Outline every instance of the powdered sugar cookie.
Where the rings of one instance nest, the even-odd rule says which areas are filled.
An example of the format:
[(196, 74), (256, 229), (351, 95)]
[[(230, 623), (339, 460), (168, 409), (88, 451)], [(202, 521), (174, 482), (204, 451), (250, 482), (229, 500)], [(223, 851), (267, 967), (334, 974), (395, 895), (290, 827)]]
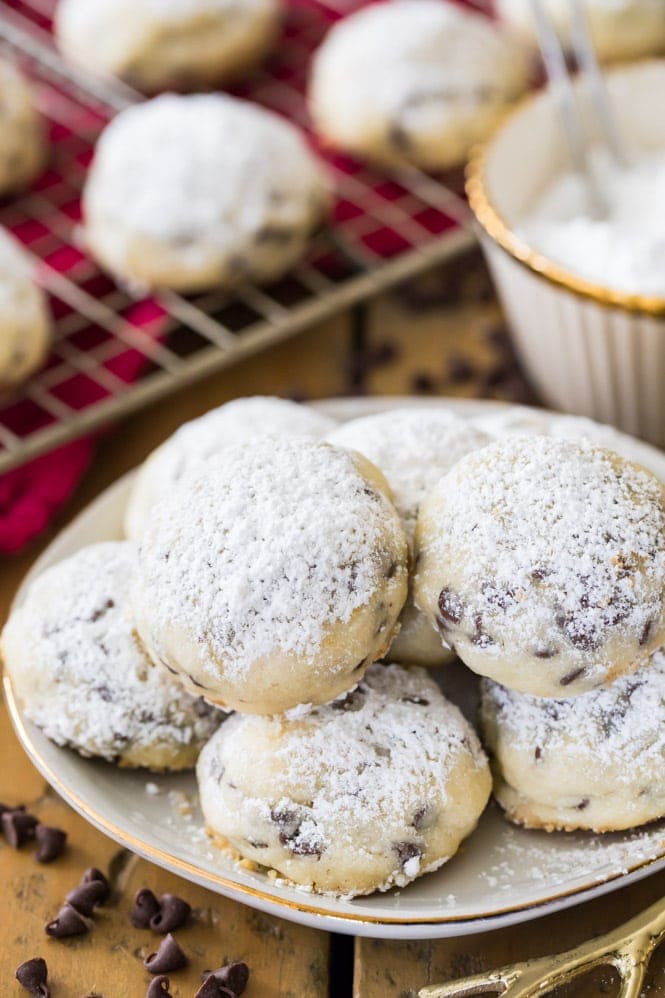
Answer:
[[(601, 61), (629, 60), (665, 51), (665, 5), (659, 0), (585, 0), (584, 11), (588, 21), (595, 49)], [(537, 37), (530, 0), (495, 0), (499, 15), (507, 23), (517, 29), (535, 46)], [(568, 0), (547, 0), (546, 7), (553, 19), (559, 33), (566, 44), (570, 44), (571, 26), (571, 8)]]
[(322, 437), (335, 426), (333, 420), (310, 407), (279, 398), (256, 396), (233, 400), (183, 425), (148, 457), (140, 469), (132, 489), (125, 517), (126, 534), (131, 539), (139, 538), (148, 522), (155, 504), (170, 492), (183, 475), (198, 463), (234, 444), (248, 441), (254, 437), (270, 435), (305, 436), (315, 439)]
[[(440, 408), (395, 410), (350, 421), (336, 428), (327, 438), (331, 443), (353, 449), (363, 454), (384, 474), (391, 488), (396, 508), (401, 517), (409, 543), (413, 545), (417, 517), (420, 504), (439, 479), (465, 454), (488, 443), (489, 437), (452, 413)], [(405, 661), (422, 666), (437, 666), (450, 660), (453, 654), (443, 645), (439, 634), (428, 617), (416, 609), (410, 595), (400, 617), (400, 629), (390, 649), (389, 658), (393, 661)]]
[(443, 636), (470, 668), (516, 690), (538, 696), (574, 696), (600, 686), (635, 668), (665, 638), (665, 487), (646, 470), (587, 442), (533, 436), (508, 438), (461, 459), (422, 504), (416, 534), (419, 563), (414, 585), (416, 603), (438, 624)]
[(148, 92), (164, 89), (198, 89), (226, 82), (253, 68), (273, 46), (280, 20), (278, 0), (93, 0), (60, 0), (56, 12), (56, 36), (60, 49), (67, 58), (91, 71), (121, 77), (138, 88)]
[(128, 581), (134, 568), (134, 555), (128, 543), (108, 542), (88, 546), (63, 562), (48, 569), (30, 586), (25, 601), (13, 611), (2, 635), (3, 657), (25, 716), (57, 744), (70, 746), (85, 756), (98, 756), (127, 767), (145, 767), (155, 770), (177, 770), (193, 766), (201, 747), (219, 725), (221, 714), (197, 697), (190, 697), (162, 666), (151, 663), (138, 643), (127, 598)]
[(410, 163), (426, 169), (438, 170), (460, 164), (476, 142), (485, 139), (505, 109), (528, 85), (528, 66), (520, 47), (486, 18), (443, 0), (395, 0), (389, 3), (372, 4), (343, 19), (332, 28), (314, 58), (308, 101), (317, 130), (328, 143), (365, 158), (392, 165)]
[(495, 795), (510, 819), (531, 828), (564, 829), (620, 830), (643, 824), (665, 815), (665, 784), (662, 761), (665, 750), (665, 655), (659, 650), (635, 674), (619, 678), (611, 687), (570, 699), (543, 699), (513, 692), (487, 680), (482, 683), (482, 724), (487, 745), (494, 757)]
[(298, 719), (233, 716), (203, 750), (197, 769), (202, 809), (209, 829), (243, 856), (278, 871), (289, 880), (322, 891), (356, 895), (403, 885), (445, 863), (473, 830), (487, 802), (491, 783), (487, 762), (474, 731), (423, 670), (407, 670), (395, 665), (371, 667), (355, 691)]
[(229, 448), (191, 473), (156, 507), (139, 545), (139, 568), (133, 598), (138, 631), (153, 656), (180, 674), (188, 688), (219, 704), (248, 713), (279, 713), (304, 703), (320, 703), (331, 699), (358, 683), (368, 665), (386, 652), (407, 592), (407, 543), (383, 476), (361, 456), (301, 438), (272, 437)]
[(329, 188), (321, 166), (294, 125), (259, 106), (220, 94), (184, 96), (166, 95), (122, 111), (101, 134), (83, 198), (86, 240), (90, 250), (102, 265), (129, 283), (191, 291), (242, 282), (271, 280), (286, 272), (303, 254), (309, 239), (329, 207)]
[(18, 242), (4, 228), (0, 227), (0, 390), (8, 389), (22, 382), (45, 361), (51, 337), (51, 326), (45, 294), (35, 282), (31, 259)]
[(36, 108), (32, 90), (26, 79), (11, 63), (0, 58), (0, 91), (2, 98), (0, 105), (0, 194), (5, 195), (23, 189), (33, 181), (44, 167), (46, 156), (45, 130), (42, 117)]

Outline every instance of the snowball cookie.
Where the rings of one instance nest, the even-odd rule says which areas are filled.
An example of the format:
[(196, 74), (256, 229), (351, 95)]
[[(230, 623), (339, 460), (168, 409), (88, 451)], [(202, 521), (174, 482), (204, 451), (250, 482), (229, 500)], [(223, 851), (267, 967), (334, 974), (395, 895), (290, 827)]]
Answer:
[(20, 383), (41, 366), (47, 355), (51, 337), (51, 325), (46, 297), (41, 288), (35, 283), (33, 266), (31, 258), (18, 241), (5, 229), (0, 226), (0, 392), (10, 389)]
[(353, 154), (388, 165), (413, 164), (424, 169), (438, 170), (460, 164), (475, 143), (487, 137), (507, 105), (526, 90), (529, 66), (520, 46), (483, 16), (464, 10), (446, 0), (395, 0), (389, 3), (373, 4), (343, 19), (332, 28), (315, 55), (309, 90), (309, 105), (316, 129), (327, 142)]
[(32, 90), (27, 80), (11, 63), (0, 58), (0, 93), (2, 98), (0, 102), (0, 195), (6, 195), (23, 189), (31, 184), (44, 167), (46, 156), (45, 130), (43, 120), (35, 105)]
[(659, 650), (635, 674), (621, 677), (610, 687), (570, 699), (542, 699), (510, 691), (488, 680), (483, 680), (481, 716), (486, 743), (494, 757), (495, 795), (510, 819), (528, 827), (555, 830), (591, 829), (600, 832), (630, 828), (665, 816), (665, 781), (662, 762), (665, 751), (665, 655)]
[(273, 113), (248, 102), (220, 94), (184, 96), (166, 95), (122, 111), (103, 131), (84, 190), (83, 205), (87, 246), (101, 265), (129, 283), (191, 292), (248, 280), (263, 281), (279, 277), (300, 258), (329, 205), (329, 188), (321, 166), (296, 128)]
[(201, 461), (236, 443), (244, 443), (256, 436), (276, 435), (322, 437), (336, 425), (333, 420), (309, 407), (280, 398), (256, 396), (233, 400), (183, 425), (149, 456), (139, 471), (132, 489), (125, 517), (125, 532), (130, 539), (138, 539), (148, 523), (155, 505), (161, 498), (169, 493), (184, 474)]
[[(585, 0), (584, 7), (597, 55), (601, 61), (625, 60), (659, 53), (665, 50), (665, 6), (662, 0)], [(498, 13), (502, 20), (522, 32), (527, 39), (536, 45), (537, 35), (529, 0), (495, 0)], [(545, 7), (551, 15), (561, 37), (569, 45), (571, 30), (570, 17), (571, 9), (569, 0), (547, 0)]]
[[(391, 488), (396, 509), (400, 513), (409, 544), (413, 545), (417, 516), (421, 502), (441, 477), (465, 454), (488, 443), (490, 438), (444, 408), (414, 408), (393, 410), (344, 423), (329, 434), (328, 439), (333, 444), (353, 449), (363, 454), (384, 474)], [(422, 666), (435, 666), (443, 664), (452, 658), (452, 653), (443, 645), (439, 634), (428, 617), (416, 609), (410, 595), (400, 617), (400, 629), (390, 649), (389, 656), (393, 661), (405, 661)]]
[(181, 675), (187, 687), (215, 703), (247, 713), (268, 714), (281, 712), (305, 703), (320, 703), (333, 699), (359, 681), (368, 665), (386, 653), (408, 590), (407, 543), (383, 476), (362, 456), (303, 438), (272, 437), (233, 446), (195, 469), (155, 509), (140, 542), (137, 577), (133, 598), (139, 634), (153, 656)]
[(648, 471), (588, 442), (534, 437), (509, 437), (461, 459), (439, 483), (422, 505), (415, 536), (420, 559), (414, 585), (416, 603), (437, 623), (445, 639), (471, 669), (516, 690), (543, 697), (574, 696), (607, 683), (634, 668), (665, 639), (665, 487)]
[(85, 756), (98, 756), (126, 767), (146, 767), (153, 770), (177, 770), (193, 766), (201, 747), (218, 726), (221, 715), (201, 699), (189, 696), (166, 670), (148, 659), (137, 640), (127, 596), (128, 580), (134, 568), (134, 550), (125, 542), (107, 542), (92, 545), (43, 573), (31, 586), (23, 603), (13, 611), (2, 635), (3, 657), (25, 716), (57, 744), (70, 746)]
[(56, 13), (55, 25), (58, 44), (65, 57), (91, 71), (121, 77), (139, 89), (150, 92), (162, 89), (198, 89), (226, 82), (248, 71), (266, 55), (275, 41), (280, 18), (278, 0), (93, 0), (60, 0)]
[(208, 830), (245, 857), (276, 870), (292, 882), (351, 896), (403, 885), (447, 862), (474, 828), (487, 802), (491, 785), (488, 765), (474, 730), (423, 670), (381, 665), (370, 667), (363, 681), (347, 696), (294, 719), (235, 715), (204, 748), (197, 769), (201, 803)]

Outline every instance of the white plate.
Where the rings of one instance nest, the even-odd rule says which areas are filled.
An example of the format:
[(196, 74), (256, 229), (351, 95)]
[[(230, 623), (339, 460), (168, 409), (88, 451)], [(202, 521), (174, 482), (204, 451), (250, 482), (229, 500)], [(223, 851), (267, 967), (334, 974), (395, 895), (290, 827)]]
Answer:
[[(505, 822), (493, 806), (488, 809), (477, 830), (450, 863), (401, 890), (346, 901), (275, 884), (263, 873), (243, 870), (212, 846), (201, 829), (194, 776), (155, 776), (141, 772), (122, 771), (109, 764), (84, 759), (49, 742), (37, 728), (25, 721), (13, 696), (10, 680), (5, 676), (5, 691), (15, 729), (32, 761), (60, 795), (95, 826), (135, 852), (185, 878), (260, 909), (320, 929), (384, 938), (432, 938), (467, 934), (520, 922), (581, 902), (641, 878), (665, 866), (665, 847), (663, 822), (634, 833), (595, 836), (590, 834), (549, 834), (518, 829)], [(30, 578), (89, 543), (122, 537), (122, 517), (132, 478), (128, 475), (96, 499), (42, 554), (18, 595), (19, 601)], [(336, 400), (318, 404), (320, 409), (342, 420), (403, 405), (445, 405), (465, 416), (487, 415), (501, 404), (442, 400), (373, 399), (369, 400)], [(665, 455), (635, 440), (634, 456), (665, 478)], [(159, 794), (147, 793), (147, 783), (158, 785)], [(190, 814), (181, 813), (189, 800), (193, 803)]]

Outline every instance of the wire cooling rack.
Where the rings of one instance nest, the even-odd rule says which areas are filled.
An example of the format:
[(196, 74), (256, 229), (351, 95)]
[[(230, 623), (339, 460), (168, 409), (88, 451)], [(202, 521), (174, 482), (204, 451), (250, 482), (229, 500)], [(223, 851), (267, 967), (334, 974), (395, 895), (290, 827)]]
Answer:
[[(0, 407), (0, 470), (5, 470), (130, 412), (181, 386), (306, 328), (313, 323), (452, 257), (470, 245), (466, 207), (455, 190), (414, 170), (389, 177), (342, 156), (325, 153), (338, 197), (331, 222), (313, 241), (306, 258), (286, 278), (268, 287), (245, 286), (232, 294), (217, 292), (186, 298), (170, 292), (137, 297), (115, 283), (87, 256), (80, 240), (80, 194), (96, 138), (107, 121), (120, 109), (142, 98), (131, 89), (113, 81), (99, 81), (67, 65), (55, 51), (51, 31), (55, 0), (7, 0), (0, 4), (0, 53), (18, 63), (33, 80), (40, 108), (47, 120), (52, 148), (50, 166), (29, 193), (0, 204), (0, 223), (8, 227), (38, 260), (38, 278), (50, 295), (55, 329), (54, 346), (46, 367)], [(304, 93), (310, 56), (333, 19), (362, 4), (351, 0), (342, 11), (318, 0), (290, 0), (283, 35), (274, 57), (239, 93), (277, 111), (309, 130)]]

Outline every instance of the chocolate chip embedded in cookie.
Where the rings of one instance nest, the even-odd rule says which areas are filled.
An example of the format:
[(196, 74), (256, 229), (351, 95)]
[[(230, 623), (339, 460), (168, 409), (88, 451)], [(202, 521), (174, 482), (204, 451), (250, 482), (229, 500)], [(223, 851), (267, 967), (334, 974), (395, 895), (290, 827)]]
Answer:
[(421, 556), (414, 582), (415, 600), (469, 667), (513, 689), (541, 697), (578, 696), (636, 668), (665, 638), (665, 487), (649, 471), (589, 442), (533, 436), (510, 436), (464, 458), (441, 480), (421, 506), (415, 544)]
[(209, 829), (247, 859), (276, 870), (288, 880), (322, 891), (356, 895), (403, 885), (442, 864), (454, 854), (463, 838), (472, 831), (487, 801), (491, 784), (488, 765), (474, 731), (424, 670), (391, 665), (373, 665), (352, 697), (317, 707), (301, 718), (234, 716), (204, 748), (197, 769), (202, 809)]

